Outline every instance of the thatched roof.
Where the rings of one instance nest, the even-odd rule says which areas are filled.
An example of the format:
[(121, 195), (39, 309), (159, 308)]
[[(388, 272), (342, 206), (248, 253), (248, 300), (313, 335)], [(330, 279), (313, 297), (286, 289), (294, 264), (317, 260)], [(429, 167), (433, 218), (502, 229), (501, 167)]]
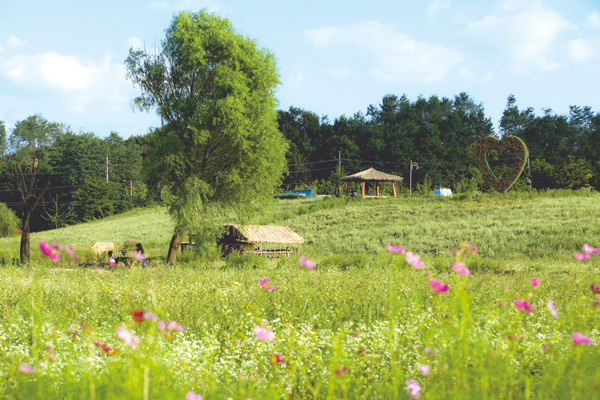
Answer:
[(300, 244), (304, 243), (304, 239), (288, 227), (280, 226), (252, 225), (229, 225), (246, 241), (252, 243), (271, 243), (294, 244)]
[(385, 173), (378, 171), (373, 168), (369, 168), (369, 169), (341, 178), (342, 181), (356, 182), (369, 181), (401, 181), (404, 179), (399, 176)]

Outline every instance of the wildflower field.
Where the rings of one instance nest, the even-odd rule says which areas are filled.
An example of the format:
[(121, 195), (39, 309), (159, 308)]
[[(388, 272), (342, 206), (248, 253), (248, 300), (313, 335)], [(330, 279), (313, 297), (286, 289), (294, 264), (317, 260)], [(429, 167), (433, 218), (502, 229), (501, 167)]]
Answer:
[[(592, 193), (521, 197), (498, 196), (464, 200), (405, 198), (377, 201), (337, 199), (315, 200), (279, 200), (253, 222), (288, 225), (307, 239), (298, 256), (273, 260), (247, 256), (224, 259), (186, 252), (177, 265), (167, 266), (155, 259), (149, 267), (81, 268), (65, 250), (56, 262), (37, 249), (41, 240), (68, 246), (85, 261), (92, 261), (88, 248), (95, 240), (144, 241), (147, 254), (158, 259), (166, 251), (171, 225), (162, 209), (141, 210), (103, 221), (32, 235), (32, 264), (25, 266), (6, 264), (0, 270), (0, 398), (123, 399), (411, 399), (600, 399), (599, 347), (600, 335), (600, 227), (598, 223), (600, 196)], [(0, 239), (0, 249), (6, 257), (18, 250), (18, 238)]]

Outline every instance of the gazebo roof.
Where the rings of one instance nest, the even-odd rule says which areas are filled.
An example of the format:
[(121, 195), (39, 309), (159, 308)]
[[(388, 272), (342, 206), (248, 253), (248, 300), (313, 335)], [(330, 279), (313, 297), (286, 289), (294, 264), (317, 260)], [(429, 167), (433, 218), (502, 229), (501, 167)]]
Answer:
[(300, 244), (304, 243), (304, 239), (291, 229), (287, 227), (281, 226), (253, 225), (229, 225), (241, 235), (244, 240), (253, 243), (272, 243), (295, 244)]
[(373, 168), (369, 168), (369, 169), (341, 178), (342, 181), (354, 182), (371, 181), (402, 181), (403, 179), (402, 177), (378, 171)]

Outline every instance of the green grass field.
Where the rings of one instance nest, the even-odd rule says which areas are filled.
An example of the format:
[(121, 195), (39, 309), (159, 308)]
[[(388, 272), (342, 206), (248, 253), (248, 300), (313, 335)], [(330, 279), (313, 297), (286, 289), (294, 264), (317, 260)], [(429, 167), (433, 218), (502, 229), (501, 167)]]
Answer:
[[(600, 399), (599, 340), (600, 302), (590, 285), (600, 285), (600, 255), (592, 255), (588, 261), (575, 261), (572, 252), (582, 253), (584, 243), (600, 247), (600, 195), (567, 192), (533, 196), (494, 196), (463, 200), (425, 198), (278, 200), (251, 222), (290, 226), (307, 240), (299, 252), (317, 263), (313, 271), (298, 265), (298, 258), (269, 260), (251, 256), (233, 257), (223, 260), (186, 254), (172, 267), (155, 260), (149, 268), (83, 269), (65, 257), (58, 264), (44, 258), (36, 248), (40, 240), (74, 246), (84, 259), (91, 261), (89, 247), (96, 241), (143, 242), (149, 257), (164, 258), (173, 225), (162, 208), (138, 210), (96, 222), (32, 235), (32, 264), (20, 267), (6, 264), (0, 272), (0, 398), (184, 399), (196, 394), (208, 399), (409, 399), (411, 394), (423, 399)], [(426, 268), (417, 269), (406, 263), (404, 255), (389, 253), (386, 243), (401, 246), (422, 256)], [(0, 239), (0, 254), (7, 259), (18, 253), (18, 238)], [(478, 254), (458, 259), (450, 253), (464, 241), (474, 244)], [(450, 286), (447, 292), (436, 293), (428, 284), (432, 278)], [(451, 265), (463, 260), (471, 275), (457, 275)], [(592, 345), (574, 344), (572, 336), (576, 331), (591, 339)], [(258, 340), (254, 330), (261, 327), (273, 333), (270, 341)], [(534, 310), (522, 311), (514, 306), (515, 300), (526, 300)], [(267, 277), (274, 290), (265, 290), (257, 280)], [(416, 381), (421, 390), (408, 391), (408, 380)], [(552, 299), (559, 318), (554, 318), (547, 304)], [(143, 309), (146, 316), (131, 313)], [(540, 286), (530, 285), (534, 276)]]

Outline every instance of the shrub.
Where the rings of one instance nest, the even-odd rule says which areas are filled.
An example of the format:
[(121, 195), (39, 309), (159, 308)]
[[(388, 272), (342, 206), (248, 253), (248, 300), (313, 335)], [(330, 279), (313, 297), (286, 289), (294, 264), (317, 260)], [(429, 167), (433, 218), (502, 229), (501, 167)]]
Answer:
[(9, 236), (14, 233), (15, 229), (19, 226), (19, 220), (14, 212), (10, 209), (4, 203), (0, 203), (0, 236), (5, 237)]

